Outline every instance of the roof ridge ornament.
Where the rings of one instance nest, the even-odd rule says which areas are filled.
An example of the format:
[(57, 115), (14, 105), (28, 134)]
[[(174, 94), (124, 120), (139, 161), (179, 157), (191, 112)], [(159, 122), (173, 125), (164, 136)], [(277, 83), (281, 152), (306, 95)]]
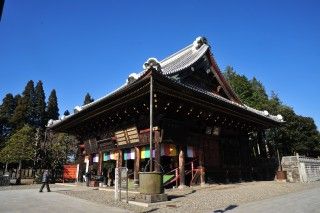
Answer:
[(50, 119), (47, 124), (47, 126), (49, 126), (53, 125), (54, 121), (53, 119)]
[(206, 38), (201, 36), (200, 36), (198, 37), (197, 37), (193, 43), (193, 48), (194, 50), (198, 50), (203, 44), (208, 44), (208, 42)]
[(75, 106), (77, 107), (74, 107), (74, 113), (77, 113), (81, 111), (82, 109), (83, 108), (79, 106)]
[(280, 114), (279, 114), (276, 116), (278, 120), (283, 121), (283, 116)]
[(138, 74), (134, 72), (135, 73), (131, 73), (128, 77), (126, 81), (126, 84), (130, 84), (137, 80), (141, 75), (142, 74)]
[(158, 71), (161, 71), (161, 67), (160, 63), (157, 59), (152, 57), (153, 58), (149, 58), (143, 65), (143, 69), (145, 70), (149, 70), (147, 69), (153, 68)]

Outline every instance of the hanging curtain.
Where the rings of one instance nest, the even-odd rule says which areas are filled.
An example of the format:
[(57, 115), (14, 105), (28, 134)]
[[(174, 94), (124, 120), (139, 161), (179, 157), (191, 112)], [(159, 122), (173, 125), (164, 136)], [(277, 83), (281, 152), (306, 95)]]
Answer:
[(124, 160), (134, 160), (135, 158), (135, 149), (133, 148), (131, 149), (127, 149), (123, 150), (124, 156)]
[(111, 152), (105, 152), (103, 155), (103, 161), (112, 160), (116, 160), (117, 154), (119, 154), (114, 151), (109, 151)]
[(107, 152), (103, 153), (103, 161), (111, 160), (110, 159), (110, 152)]
[(94, 154), (93, 158), (93, 162), (97, 162), (95, 163), (99, 162), (99, 154)]
[[(151, 158), (150, 157), (150, 146), (145, 146), (141, 148), (141, 159)], [(153, 157), (155, 157), (155, 152), (154, 148), (152, 153)]]

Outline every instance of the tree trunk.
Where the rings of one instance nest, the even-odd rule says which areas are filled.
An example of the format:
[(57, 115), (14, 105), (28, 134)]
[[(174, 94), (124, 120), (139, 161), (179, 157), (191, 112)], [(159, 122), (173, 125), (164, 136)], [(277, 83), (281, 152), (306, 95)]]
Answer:
[(8, 162), (6, 162), (4, 174), (5, 173), (9, 172), (8, 171)]
[(17, 186), (19, 184), (21, 184), (21, 174), (22, 162), (20, 159), (19, 164), (17, 171), (17, 178), (16, 182)]

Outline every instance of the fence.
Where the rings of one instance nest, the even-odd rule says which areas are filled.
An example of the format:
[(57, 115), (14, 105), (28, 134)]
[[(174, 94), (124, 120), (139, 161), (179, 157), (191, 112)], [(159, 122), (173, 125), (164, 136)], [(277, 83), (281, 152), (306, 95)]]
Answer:
[(281, 162), (283, 170), (288, 172), (287, 173), (287, 178), (289, 182), (309, 182), (316, 181), (320, 180), (320, 159), (316, 158), (312, 158), (304, 157), (297, 155), (295, 156), (286, 156), (282, 158), (282, 162)]
[[(21, 178), (24, 179), (30, 179), (34, 178), (33, 171), (32, 169), (22, 169), (21, 172)], [(15, 169), (11, 170), (7, 173), (9, 173), (9, 176), (11, 179), (15, 179), (17, 176), (17, 170)], [(6, 173), (2, 170), (0, 170), (0, 175), (3, 174), (3, 175)], [(39, 169), (38, 172), (40, 171)]]
[(6, 175), (3, 175), (5, 176), (0, 175), (0, 186), (8, 186), (10, 183), (10, 177)]

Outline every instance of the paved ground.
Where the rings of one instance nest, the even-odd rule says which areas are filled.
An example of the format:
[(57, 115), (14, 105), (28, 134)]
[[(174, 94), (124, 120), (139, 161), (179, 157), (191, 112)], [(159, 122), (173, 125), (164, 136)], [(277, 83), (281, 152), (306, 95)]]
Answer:
[[(197, 187), (187, 188), (183, 190), (175, 189), (165, 190), (172, 202), (158, 205), (146, 208), (114, 201), (114, 193), (109, 191), (94, 190), (90, 188), (78, 186), (69, 187), (58, 185), (51, 185), (53, 192), (49, 193), (45, 192), (41, 193), (38, 192), (40, 185), (0, 187), (0, 212), (51, 212), (130, 212), (155, 212), (164, 213), (173, 212), (194, 213), (203, 212), (207, 213), (232, 212), (314, 212), (320, 212), (320, 182), (306, 183), (281, 183), (273, 181), (263, 181), (259, 182), (247, 182), (235, 184), (224, 184), (220, 185), (214, 184), (203, 187)], [(135, 194), (129, 194), (130, 198), (134, 200)]]
[(215, 210), (215, 213), (225, 212), (232, 213), (249, 213), (247, 212), (254, 213), (254, 212), (261, 213), (266, 213), (270, 212), (287, 213), (287, 212), (294, 213), (298, 213), (302, 212), (305, 213), (309, 213), (320, 212), (320, 188), (313, 188), (315, 189), (310, 189), (298, 192), (296, 192), (285, 195), (263, 200), (249, 203), (237, 206), (238, 205), (231, 205), (223, 209)]
[(67, 212), (73, 213), (104, 212), (113, 212), (117, 213), (124, 212), (129, 212), (129, 211), (114, 207), (110, 207), (105, 205), (99, 204), (82, 199), (64, 195), (60, 193), (56, 193), (63, 191), (74, 190), (69, 187), (57, 188), (53, 187), (52, 192), (48, 193), (44, 190), (46, 192), (40, 193), (38, 191), (38, 186), (37, 189), (6, 190), (0, 191), (0, 212), (29, 213), (59, 212), (60, 213)]
[[(144, 208), (146, 207), (140, 207), (123, 203), (115, 202), (113, 196), (114, 196), (113, 192), (109, 192), (97, 190), (77, 191), (62, 191), (63, 194), (84, 199), (101, 204), (127, 209), (134, 212), (157, 212), (161, 213), (176, 212), (181, 212), (185, 213), (192, 212), (205, 212), (203, 213), (212, 212), (215, 210), (223, 210), (223, 211), (238, 207), (250, 202), (268, 199), (288, 194), (305, 191), (311, 189), (320, 189), (320, 182), (306, 183), (290, 183), (270, 181), (263, 181), (259, 182), (246, 182), (235, 184), (223, 184), (221, 185), (213, 184), (206, 187), (198, 187), (186, 188), (183, 190), (176, 189), (166, 190), (166, 192), (173, 203), (157, 205), (152, 207)], [(134, 194), (129, 194), (132, 200), (134, 198)]]

